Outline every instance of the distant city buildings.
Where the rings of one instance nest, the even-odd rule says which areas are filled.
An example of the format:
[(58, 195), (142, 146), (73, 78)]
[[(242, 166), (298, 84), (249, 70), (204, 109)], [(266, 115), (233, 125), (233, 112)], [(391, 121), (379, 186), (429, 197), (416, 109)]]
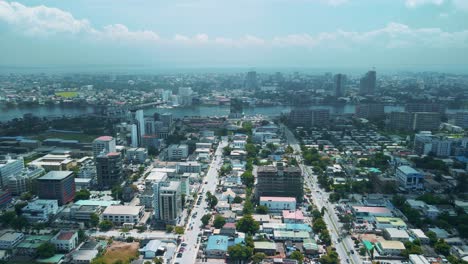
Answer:
[(251, 71), (246, 73), (245, 82), (244, 86), (246, 90), (251, 91), (258, 89), (259, 83), (258, 85), (257, 74), (255, 71)]
[(382, 119), (385, 117), (384, 104), (378, 103), (374, 103), (370, 104), (360, 104), (356, 106), (356, 116), (360, 118), (371, 119)]
[(301, 126), (306, 128), (318, 126), (325, 126), (328, 124), (330, 117), (330, 113), (329, 109), (302, 109), (296, 108), (298, 109), (292, 109), (289, 115), (289, 121), (292, 125), (297, 126)]
[(344, 97), (346, 93), (345, 89), (346, 81), (346, 75), (339, 73), (334, 76), (334, 93), (335, 97)]
[(364, 77), (363, 76), (360, 80), (359, 94), (364, 95), (374, 95), (376, 87), (376, 71), (372, 70), (367, 72)]
[(8, 187), (9, 177), (12, 176), (20, 175), (24, 168), (24, 163), (23, 158), (19, 157), (18, 158), (14, 158), (9, 155), (5, 155), (7, 156), (0, 157), (0, 184), (2, 188)]

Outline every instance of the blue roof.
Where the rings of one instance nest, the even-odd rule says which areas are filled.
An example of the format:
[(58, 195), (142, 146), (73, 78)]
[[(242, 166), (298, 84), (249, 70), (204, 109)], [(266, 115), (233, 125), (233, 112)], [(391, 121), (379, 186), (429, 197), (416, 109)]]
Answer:
[(407, 165), (398, 167), (399, 170), (406, 174), (420, 174), (420, 172), (409, 166), (405, 166)]
[(228, 236), (218, 235), (213, 235), (209, 237), (207, 245), (206, 250), (214, 250), (227, 251), (228, 247)]
[(304, 231), (311, 232), (312, 230), (312, 228), (307, 224), (291, 223), (287, 223), (286, 226), (287, 230), (293, 230)]

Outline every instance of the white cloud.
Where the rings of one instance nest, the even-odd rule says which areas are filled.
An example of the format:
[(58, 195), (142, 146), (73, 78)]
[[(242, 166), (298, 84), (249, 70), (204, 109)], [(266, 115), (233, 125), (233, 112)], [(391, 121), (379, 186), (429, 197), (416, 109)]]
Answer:
[(456, 8), (464, 11), (468, 11), (468, 0), (452, 0), (453, 4)]
[(417, 7), (419, 6), (428, 4), (441, 5), (444, 3), (444, 0), (406, 0), (405, 3), (407, 7)]

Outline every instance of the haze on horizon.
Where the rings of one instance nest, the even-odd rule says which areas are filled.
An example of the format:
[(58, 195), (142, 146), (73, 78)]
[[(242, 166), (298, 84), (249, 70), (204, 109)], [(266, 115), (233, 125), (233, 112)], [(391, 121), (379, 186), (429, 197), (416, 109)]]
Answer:
[(467, 68), (468, 54), (468, 0), (240, 0), (236, 1), (212, 0), (175, 0), (150, 1), (136, 0), (102, 1), (82, 0), (71, 1), (55, 0), (44, 0), (8, 1), (0, 0), (0, 33), (1, 67), (64, 67), (75, 68), (98, 67), (102, 65), (131, 68), (141, 64), (148, 68), (236, 68), (362, 68), (434, 70), (452, 72), (462, 72)]

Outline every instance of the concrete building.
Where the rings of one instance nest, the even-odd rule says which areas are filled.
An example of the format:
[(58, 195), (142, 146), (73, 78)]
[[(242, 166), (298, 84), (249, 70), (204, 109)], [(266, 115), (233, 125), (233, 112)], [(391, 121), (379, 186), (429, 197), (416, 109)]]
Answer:
[(165, 185), (160, 187), (159, 194), (159, 207), (160, 217), (159, 219), (167, 223), (174, 224), (177, 220), (182, 210), (181, 186), (180, 182), (172, 181)]
[(46, 171), (50, 171), (55, 170), (55, 171), (68, 170), (75, 166), (76, 166), (76, 162), (72, 159), (70, 154), (48, 154), (35, 160), (29, 163), (29, 165), (41, 167), (45, 169)]
[(8, 188), (13, 195), (20, 195), (25, 192), (29, 192), (33, 190), (33, 185), (36, 179), (45, 174), (45, 170), (43, 168), (34, 166), (29, 166), (22, 170), (20, 174), (10, 176), (8, 179)]
[(440, 126), (441, 122), (441, 118), (440, 113), (436, 112), (415, 112), (413, 116), (413, 130), (418, 131), (429, 131), (438, 130)]
[(385, 115), (384, 108), (384, 104), (378, 103), (374, 103), (370, 104), (360, 104), (356, 106), (356, 116), (360, 118), (370, 119), (374, 119), (383, 118)]
[(0, 236), (0, 249), (7, 250), (15, 248), (24, 238), (24, 234), (23, 233), (15, 232), (7, 232)]
[(330, 109), (309, 109), (303, 108), (305, 109), (295, 108), (297, 109), (292, 109), (289, 115), (289, 122), (295, 126), (300, 126), (308, 128), (309, 127), (324, 126), (328, 124), (330, 117)]
[(397, 177), (399, 183), (399, 187), (406, 190), (413, 190), (417, 189), (420, 190), (424, 188), (424, 175), (418, 171), (409, 166), (401, 166), (396, 169), (396, 179)]
[(57, 215), (58, 209), (58, 204), (57, 200), (43, 200), (39, 199), (28, 203), (28, 205), (22, 208), (22, 216), (26, 218), (30, 222), (47, 222), (51, 216)]
[(168, 159), (171, 160), (179, 160), (186, 159), (188, 156), (188, 145), (184, 144), (176, 145), (177, 144), (173, 144), (168, 147)]
[(99, 156), (101, 154), (106, 154), (112, 152), (116, 152), (116, 139), (110, 136), (102, 136), (95, 139), (92, 144), (93, 150), (93, 157), (95, 158)]
[(72, 202), (75, 196), (75, 183), (74, 178), (73, 171), (50, 171), (45, 176), (39, 177), (36, 181), (37, 194), (40, 199), (57, 200), (59, 205), (63, 205), (69, 202)]
[(153, 212), (153, 217), (156, 221), (160, 219), (160, 188), (165, 185), (167, 185), (167, 183), (168, 173), (159, 171), (151, 171), (151, 173), (147, 176), (146, 180), (148, 186), (151, 186), (154, 196), (153, 194), (154, 199), (152, 204)]
[(102, 214), (102, 219), (110, 221), (116, 225), (131, 224), (135, 225), (139, 223), (140, 220), (144, 213), (144, 206), (116, 205), (111, 205), (106, 208)]
[(376, 248), (379, 254), (389, 256), (399, 256), (406, 249), (403, 243), (399, 241), (381, 241), (376, 243)]
[(405, 112), (391, 112), (389, 115), (389, 119), (388, 128), (392, 130), (401, 131), (412, 131), (413, 125), (413, 113)]
[(65, 252), (67, 253), (74, 249), (78, 246), (78, 233), (74, 231), (61, 231), (55, 235), (50, 241), (55, 247), (57, 251), (61, 252)]
[(459, 112), (455, 113), (454, 121), (455, 125), (460, 127), (464, 129), (468, 128), (468, 112)]
[(0, 157), (0, 186), (5, 189), (8, 185), (8, 180), (10, 176), (14, 176), (20, 174), (24, 168), (24, 162), (22, 157), (14, 158), (13, 158), (9, 155), (5, 155), (7, 156)]
[(410, 241), (410, 237), (408, 233), (404, 230), (396, 228), (385, 228), (384, 231), (384, 235), (385, 239), (389, 240), (405, 242), (408, 241)]
[(334, 93), (335, 97), (344, 97), (346, 93), (345, 89), (346, 79), (346, 75), (339, 73), (341, 74), (336, 74), (334, 77)]
[(298, 167), (283, 167), (282, 163), (278, 163), (277, 166), (262, 166), (258, 167), (257, 174), (257, 178), (256, 191), (257, 197), (265, 196), (284, 197), (295, 197), (297, 201), (302, 202), (304, 194), (303, 189), (303, 183), (304, 179), (302, 175), (301, 169)]
[(293, 197), (275, 197), (261, 196), (260, 199), (260, 203), (258, 203), (262, 206), (266, 206), (271, 213), (280, 213), (284, 210), (296, 210), (296, 199)]
[(259, 86), (257, 78), (257, 74), (256, 71), (248, 71), (245, 78), (245, 86), (246, 90), (250, 91), (254, 91), (254, 90), (258, 89)]
[(134, 163), (139, 164), (143, 164), (146, 160), (148, 157), (148, 153), (147, 149), (143, 148), (128, 148), (126, 152), (126, 159), (131, 162)]
[(117, 152), (113, 152), (102, 155), (99, 155), (96, 159), (96, 163), (97, 181), (99, 188), (108, 188), (120, 183), (123, 177), (123, 173), (122, 162), (121, 154)]
[(405, 111), (408, 112), (414, 113), (419, 112), (436, 112), (440, 114), (445, 114), (446, 108), (444, 105), (437, 103), (409, 103), (405, 105)]
[(196, 162), (193, 161), (189, 162), (183, 162), (177, 163), (176, 167), (177, 173), (181, 174), (186, 173), (200, 173), (201, 171), (201, 164), (195, 161)]
[(365, 76), (360, 79), (360, 88), (359, 93), (362, 95), (372, 95), (375, 93), (376, 83), (376, 71), (372, 70), (373, 71), (368, 71), (365, 75)]

